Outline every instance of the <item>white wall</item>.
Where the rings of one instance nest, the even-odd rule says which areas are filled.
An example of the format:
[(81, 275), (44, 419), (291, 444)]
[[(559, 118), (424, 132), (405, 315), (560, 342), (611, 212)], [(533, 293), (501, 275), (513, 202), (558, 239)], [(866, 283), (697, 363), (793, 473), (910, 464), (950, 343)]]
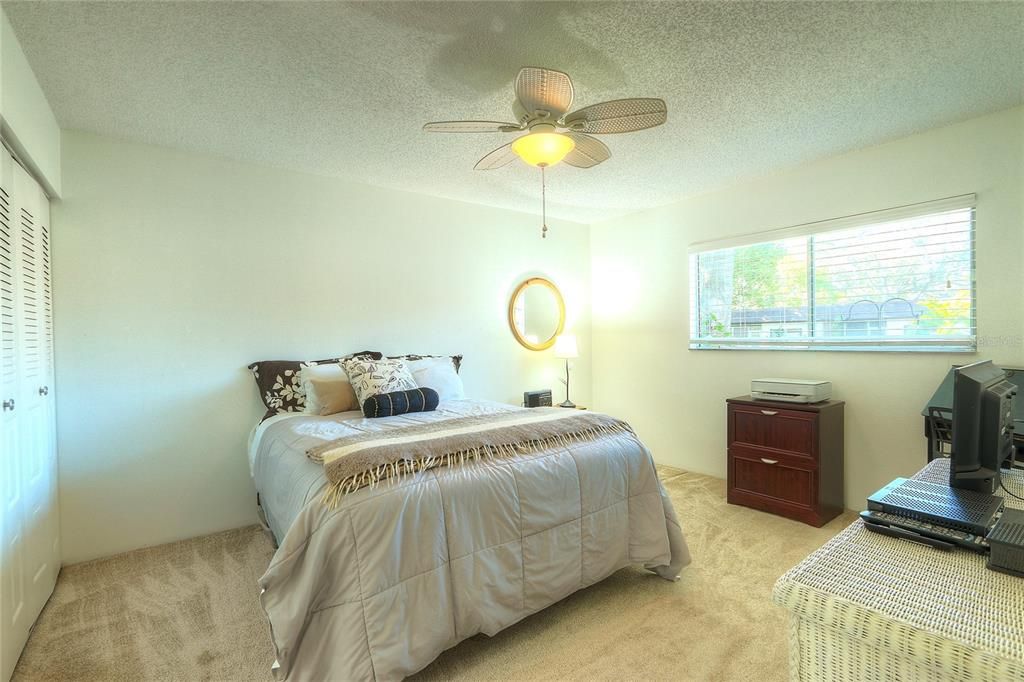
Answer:
[(60, 129), (3, 9), (0, 7), (0, 133), (40, 182), (51, 197), (59, 196), (61, 192), (60, 153)]
[[(1024, 108), (1017, 108), (814, 163), (653, 210), (593, 226), (591, 233), (594, 407), (629, 419), (661, 462), (722, 477), (726, 474), (725, 398), (748, 393), (750, 380), (762, 375), (831, 379), (836, 397), (846, 401), (846, 505), (861, 509), (866, 496), (894, 477), (912, 474), (926, 462), (921, 409), (951, 364), (983, 359), (1024, 367), (1024, 169)], [(694, 242), (792, 225), (973, 192), (977, 194), (977, 299), (979, 347), (978, 355), (883, 353), (712, 351), (688, 351), (688, 245)]]
[(562, 287), (581, 348), (572, 394), (578, 402), (628, 418), (662, 462), (720, 476), (725, 474), (725, 397), (745, 393), (757, 375), (824, 377), (834, 381), (837, 397), (847, 400), (847, 506), (858, 508), (864, 496), (894, 476), (910, 474), (924, 463), (921, 407), (950, 364), (973, 359), (966, 355), (688, 351), (688, 243), (972, 192), (978, 193), (978, 308), (981, 357), (1024, 367), (1024, 279), (1019, 268), (1024, 251), (1024, 107), (844, 155), (592, 227), (555, 222), (548, 240), (540, 240), (537, 217), (69, 132), (63, 140), (64, 200), (53, 207), (58, 416), (64, 560), (71, 562), (249, 523), (255, 518), (244, 453), (246, 436), (262, 410), (246, 363), (259, 359), (323, 357), (369, 347), (388, 352), (464, 352), (466, 388), (472, 395), (517, 403), (524, 389), (552, 387), (560, 400), (559, 361), (518, 347), (507, 328), (505, 306), (512, 289), (526, 275), (548, 275)]
[(254, 495), (244, 454), (247, 435), (263, 410), (246, 364), (260, 359), (314, 359), (373, 347), (387, 353), (464, 353), (463, 373), (468, 395), (519, 404), (524, 390), (553, 387), (558, 397), (561, 361), (519, 347), (506, 325), (506, 300), (520, 279), (542, 273), (562, 287), (569, 313), (568, 330), (577, 333), (582, 348), (572, 393), (582, 405), (589, 401), (589, 229), (555, 220), (545, 241), (535, 216), (214, 159), (155, 147), (123, 143), (83, 133), (64, 132), (64, 200), (54, 205), (54, 284), (58, 424), (64, 561), (68, 563), (255, 522)]

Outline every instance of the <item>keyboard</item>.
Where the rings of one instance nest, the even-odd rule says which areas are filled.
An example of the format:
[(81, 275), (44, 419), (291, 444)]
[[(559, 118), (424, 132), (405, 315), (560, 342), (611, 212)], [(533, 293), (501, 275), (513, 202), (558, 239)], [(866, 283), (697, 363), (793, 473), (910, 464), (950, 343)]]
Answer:
[[(900, 529), (930, 539), (979, 553), (985, 553), (989, 552), (989, 546), (984, 536), (978, 535), (899, 515), (880, 511), (869, 510), (859, 513), (865, 524)], [(912, 541), (912, 537), (901, 535)]]

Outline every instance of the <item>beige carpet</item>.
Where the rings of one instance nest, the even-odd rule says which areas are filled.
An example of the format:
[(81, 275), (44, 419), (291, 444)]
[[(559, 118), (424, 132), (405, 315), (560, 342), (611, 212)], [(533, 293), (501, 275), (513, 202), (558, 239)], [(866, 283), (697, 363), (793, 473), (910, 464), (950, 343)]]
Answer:
[[(681, 680), (785, 680), (787, 672), (785, 613), (770, 603), (770, 590), (776, 578), (856, 517), (849, 513), (821, 529), (725, 503), (725, 481), (658, 467), (681, 520), (694, 558), (678, 583), (669, 583), (637, 569), (626, 569), (491, 638), (477, 636), (447, 651), (415, 679), (518, 680), (666, 679)], [(272, 657), (268, 629), (258, 603), (256, 581), (274, 552), (268, 538), (258, 527), (250, 527), (63, 568), (55, 592), (37, 624), (14, 675), (14, 680), (269, 680)]]

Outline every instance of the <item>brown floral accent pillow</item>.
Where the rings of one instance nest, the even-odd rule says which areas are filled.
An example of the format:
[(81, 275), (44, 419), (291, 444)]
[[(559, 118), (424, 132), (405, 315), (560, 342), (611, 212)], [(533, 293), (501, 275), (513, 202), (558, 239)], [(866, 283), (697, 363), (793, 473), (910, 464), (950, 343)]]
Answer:
[(446, 356), (440, 355), (429, 355), (407, 354), (408, 355), (392, 356), (388, 356), (388, 359), (399, 359), (409, 361), (415, 361), (429, 358), (450, 357), (457, 373), (459, 372), (463, 355), (459, 354), (459, 355)]
[(268, 409), (262, 420), (282, 412), (301, 412), (305, 410), (306, 397), (305, 390), (300, 377), (300, 371), (304, 367), (330, 363), (337, 363), (353, 357), (365, 357), (379, 360), (383, 357), (381, 353), (373, 351), (364, 351), (341, 357), (312, 361), (262, 361), (253, 363), (247, 366), (253, 373), (262, 400)]

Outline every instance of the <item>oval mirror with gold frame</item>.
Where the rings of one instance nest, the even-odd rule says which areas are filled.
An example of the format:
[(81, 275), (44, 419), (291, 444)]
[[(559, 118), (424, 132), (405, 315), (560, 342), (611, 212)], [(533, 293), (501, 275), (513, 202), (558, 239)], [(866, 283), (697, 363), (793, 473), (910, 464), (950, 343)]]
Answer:
[(532, 277), (521, 283), (512, 294), (508, 307), (508, 317), (509, 325), (514, 336), (519, 343), (530, 350), (540, 351), (549, 348), (554, 344), (556, 336), (562, 332), (565, 324), (565, 306), (561, 293), (555, 284), (546, 278)]

